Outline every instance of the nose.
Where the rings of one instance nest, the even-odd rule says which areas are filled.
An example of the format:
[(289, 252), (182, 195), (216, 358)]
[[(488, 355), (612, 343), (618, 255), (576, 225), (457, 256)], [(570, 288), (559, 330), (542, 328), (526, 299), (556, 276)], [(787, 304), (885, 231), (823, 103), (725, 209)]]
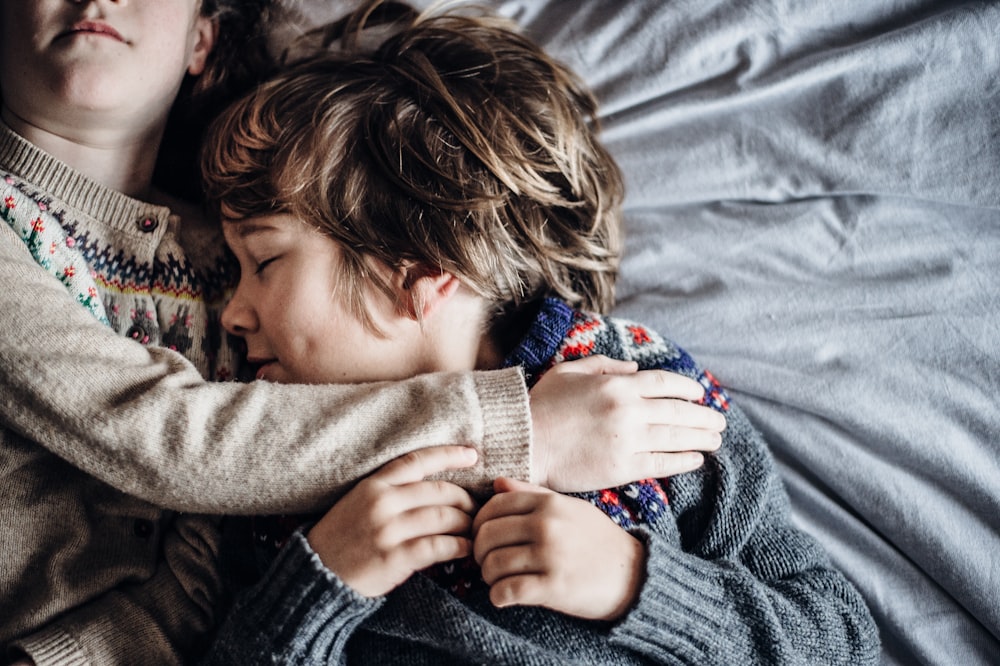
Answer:
[(225, 330), (234, 335), (243, 337), (256, 331), (259, 323), (256, 313), (249, 300), (244, 293), (244, 290), (238, 286), (232, 297), (221, 313), (220, 320)]

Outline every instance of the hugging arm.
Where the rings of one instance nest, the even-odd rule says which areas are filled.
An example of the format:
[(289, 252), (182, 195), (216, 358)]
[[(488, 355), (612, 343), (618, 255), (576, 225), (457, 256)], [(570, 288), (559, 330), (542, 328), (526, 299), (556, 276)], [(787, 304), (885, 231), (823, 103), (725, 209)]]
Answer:
[(484, 462), (476, 468), (482, 482), (500, 472), (529, 476), (530, 424), (526, 389), (519, 371), (431, 375), (404, 382), (353, 386), (287, 386), (258, 382), (247, 384), (207, 382), (180, 354), (163, 348), (146, 347), (115, 334), (72, 299), (62, 284), (39, 268), (21, 240), (6, 224), (0, 226), (0, 309), (7, 314), (0, 331), (0, 414), (3, 425), (115, 488), (155, 504), (176, 510), (213, 513), (260, 513), (310, 510), (329, 506), (334, 496), (377, 466), (412, 449), (457, 442), (477, 447)]
[[(182, 356), (168, 349), (143, 346), (115, 334), (73, 301), (61, 283), (39, 268), (14, 231), (0, 223), (0, 310), (11, 314), (0, 328), (0, 407), (4, 425), (106, 483), (132, 495), (174, 510), (213, 513), (265, 513), (309, 511), (329, 506), (336, 496), (375, 468), (410, 451), (434, 445), (458, 444), (476, 447), (482, 461), (469, 471), (454, 472), (450, 478), (464, 487), (485, 491), (495, 477), (533, 478), (560, 487), (557, 473), (585, 469), (591, 489), (638, 477), (663, 468), (663, 457), (619, 452), (615, 443), (643, 441), (643, 452), (702, 448), (703, 435), (689, 445), (685, 433), (702, 434), (702, 428), (664, 426), (674, 411), (656, 409), (657, 402), (670, 403), (672, 387), (656, 387), (659, 381), (594, 371), (558, 374), (535, 388), (528, 411), (528, 396), (520, 370), (427, 375), (400, 382), (356, 385), (306, 386), (206, 382)], [(595, 405), (579, 419), (562, 419), (559, 397), (572, 388), (575, 401)], [(573, 440), (592, 455), (582, 456), (559, 443)], [(691, 454), (682, 454), (682, 467), (691, 468)]]

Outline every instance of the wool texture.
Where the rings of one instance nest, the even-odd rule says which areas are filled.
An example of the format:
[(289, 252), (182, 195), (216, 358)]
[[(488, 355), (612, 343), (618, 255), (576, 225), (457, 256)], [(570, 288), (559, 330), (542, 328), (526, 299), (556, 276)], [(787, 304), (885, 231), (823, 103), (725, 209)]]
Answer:
[(722, 448), (699, 470), (660, 481), (648, 480), (583, 496), (646, 545), (644, 588), (631, 609), (617, 622), (586, 621), (539, 607), (495, 608), (489, 601), (487, 588), (468, 561), (445, 564), (416, 575), (382, 598), (370, 599), (357, 594), (323, 566), (300, 530), (283, 539), (264, 578), (241, 593), (204, 663), (217, 666), (248, 663), (439, 664), (876, 664), (880, 656), (878, 631), (858, 592), (832, 565), (816, 541), (791, 525), (787, 498), (762, 438), (711, 375), (700, 369), (686, 352), (647, 328), (628, 321), (576, 311), (556, 299), (543, 302), (532, 326), (507, 363), (521, 366), (532, 382), (556, 363), (596, 353), (638, 362), (642, 368), (666, 368), (699, 380), (706, 391), (703, 401), (728, 415)]

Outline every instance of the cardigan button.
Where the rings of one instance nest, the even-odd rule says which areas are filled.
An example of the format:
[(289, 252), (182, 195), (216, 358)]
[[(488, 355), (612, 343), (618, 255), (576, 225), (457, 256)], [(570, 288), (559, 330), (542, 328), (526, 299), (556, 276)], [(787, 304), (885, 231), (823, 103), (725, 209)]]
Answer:
[(141, 231), (147, 233), (155, 231), (159, 224), (158, 220), (151, 217), (147, 217), (142, 219), (138, 222), (138, 226)]
[(126, 337), (134, 340), (144, 345), (149, 343), (150, 338), (148, 333), (142, 326), (136, 325), (132, 325), (126, 333)]

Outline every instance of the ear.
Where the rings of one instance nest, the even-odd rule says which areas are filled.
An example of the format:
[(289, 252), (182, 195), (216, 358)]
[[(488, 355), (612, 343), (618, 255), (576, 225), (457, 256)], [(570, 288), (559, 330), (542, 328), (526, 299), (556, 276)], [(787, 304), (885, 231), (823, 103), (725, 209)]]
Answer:
[(461, 284), (458, 278), (449, 272), (440, 269), (419, 264), (413, 264), (403, 269), (402, 287), (405, 292), (401, 301), (403, 307), (407, 310), (406, 314), (417, 321), (424, 321), (428, 319), (446, 302), (455, 294)]
[(205, 69), (210, 54), (216, 43), (218, 35), (218, 23), (213, 19), (200, 15), (195, 19), (194, 34), (194, 41), (187, 71), (194, 76), (200, 75)]

